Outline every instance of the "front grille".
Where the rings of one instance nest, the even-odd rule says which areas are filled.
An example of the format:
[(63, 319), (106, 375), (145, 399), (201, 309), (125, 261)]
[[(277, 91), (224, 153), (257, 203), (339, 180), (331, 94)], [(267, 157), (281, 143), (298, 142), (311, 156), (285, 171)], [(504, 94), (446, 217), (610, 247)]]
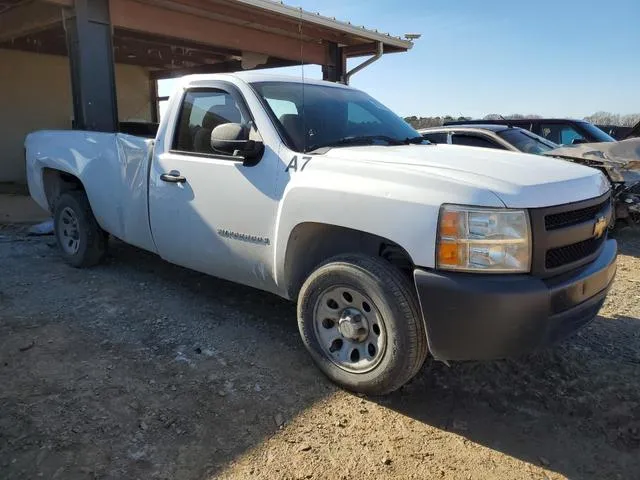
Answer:
[(599, 238), (595, 237), (595, 226), (599, 217), (604, 216), (610, 220), (613, 211), (609, 192), (599, 197), (573, 203), (548, 207), (529, 209), (533, 241), (531, 273), (545, 278), (560, 275), (570, 270), (584, 265), (593, 260), (601, 249), (607, 237), (606, 233)]
[(546, 254), (545, 263), (545, 267), (550, 270), (565, 265), (576, 262), (597, 252), (604, 240), (605, 236), (598, 238), (593, 237), (580, 242), (548, 250)]
[(547, 215), (545, 218), (545, 226), (546, 230), (554, 230), (585, 222), (591, 220), (602, 210), (604, 210), (609, 202), (608, 199), (601, 203), (584, 208)]

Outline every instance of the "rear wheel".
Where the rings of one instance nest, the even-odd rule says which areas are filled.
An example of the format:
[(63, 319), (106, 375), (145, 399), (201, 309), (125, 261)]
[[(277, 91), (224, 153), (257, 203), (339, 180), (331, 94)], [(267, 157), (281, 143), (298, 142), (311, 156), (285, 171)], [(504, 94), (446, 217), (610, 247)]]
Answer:
[(70, 191), (62, 194), (55, 203), (54, 214), (54, 231), (59, 248), (65, 261), (71, 265), (78, 268), (93, 266), (101, 262), (107, 252), (108, 234), (100, 228), (93, 214), (85, 193), (81, 191)]
[(298, 323), (302, 338), (317, 365), (332, 381), (345, 388), (356, 392), (375, 395), (388, 393), (399, 388), (413, 377), (422, 366), (427, 354), (427, 347), (424, 327), (414, 289), (404, 276), (392, 265), (381, 259), (354, 254), (334, 258), (317, 269), (307, 280), (300, 291), (298, 305)]

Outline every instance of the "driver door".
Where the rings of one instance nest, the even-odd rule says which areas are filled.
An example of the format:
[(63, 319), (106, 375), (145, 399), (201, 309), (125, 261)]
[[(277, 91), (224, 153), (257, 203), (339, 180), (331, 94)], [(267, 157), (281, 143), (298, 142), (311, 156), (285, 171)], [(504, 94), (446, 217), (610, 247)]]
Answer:
[(151, 228), (158, 253), (167, 261), (222, 278), (268, 290), (272, 288), (273, 280), (268, 274), (273, 256), (273, 234), (277, 203), (273, 195), (278, 161), (277, 154), (268, 146), (257, 164), (248, 167), (236, 156), (215, 154), (211, 146), (211, 132), (216, 126), (226, 123), (255, 124), (240, 91), (234, 86), (224, 82), (214, 88), (196, 88), (187, 90), (184, 94), (173, 132), (168, 128), (165, 134), (172, 136), (170, 149), (157, 144), (150, 173), (149, 202)]

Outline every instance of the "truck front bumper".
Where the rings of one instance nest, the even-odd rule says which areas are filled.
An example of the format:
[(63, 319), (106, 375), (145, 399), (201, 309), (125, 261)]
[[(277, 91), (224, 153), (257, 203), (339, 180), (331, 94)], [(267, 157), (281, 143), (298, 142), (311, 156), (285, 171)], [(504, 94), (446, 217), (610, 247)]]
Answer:
[(607, 240), (598, 258), (590, 264), (558, 277), (543, 279), (527, 275), (495, 275), (445, 272), (417, 269), (413, 273), (425, 323), (429, 347), (432, 355), (438, 360), (486, 360), (515, 356), (555, 342), (571, 334), (594, 319), (602, 305), (615, 276), (617, 247), (616, 240)]

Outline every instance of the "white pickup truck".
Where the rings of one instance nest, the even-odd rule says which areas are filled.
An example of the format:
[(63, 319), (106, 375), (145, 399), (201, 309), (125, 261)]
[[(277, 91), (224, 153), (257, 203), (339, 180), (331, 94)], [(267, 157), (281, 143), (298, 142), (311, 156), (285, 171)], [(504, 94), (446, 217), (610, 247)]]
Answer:
[(516, 355), (563, 338), (596, 317), (615, 275), (617, 245), (607, 237), (607, 225), (612, 215), (609, 184), (600, 171), (560, 160), (504, 151), (430, 144), (395, 114), (363, 92), (339, 84), (246, 73), (186, 77), (173, 94), (154, 140), (129, 135), (78, 131), (38, 131), (26, 138), (29, 189), (34, 200), (54, 214), (55, 232), (62, 256), (74, 267), (95, 266), (105, 255), (109, 235), (158, 255), (169, 262), (273, 293), (297, 302), (298, 324), (302, 339), (317, 365), (330, 379), (349, 390), (379, 395), (399, 388), (419, 371), (429, 352), (437, 360), (482, 360)]

